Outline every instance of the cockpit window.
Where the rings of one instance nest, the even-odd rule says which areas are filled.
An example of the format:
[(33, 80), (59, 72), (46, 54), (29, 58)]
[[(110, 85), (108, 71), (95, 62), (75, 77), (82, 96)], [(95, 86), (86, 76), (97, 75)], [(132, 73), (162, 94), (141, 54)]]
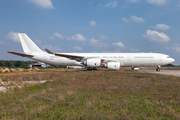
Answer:
[(169, 56), (167, 56), (167, 58), (172, 58)]

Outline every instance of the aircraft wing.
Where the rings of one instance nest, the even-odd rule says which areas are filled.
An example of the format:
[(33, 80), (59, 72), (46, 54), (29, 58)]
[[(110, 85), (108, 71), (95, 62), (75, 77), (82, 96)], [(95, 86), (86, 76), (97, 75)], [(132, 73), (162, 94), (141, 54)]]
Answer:
[(8, 51), (8, 53), (14, 54), (19, 56), (26, 57), (35, 57), (32, 55), (30, 55), (22, 53), (14, 52)]
[(55, 53), (54, 53), (48, 49), (45, 49), (47, 53), (52, 54), (56, 55), (55, 56), (63, 57), (73, 60), (80, 61), (85, 57), (81, 56), (71, 55), (67, 54)]
[[(68, 58), (72, 60), (75, 60), (79, 62), (83, 60), (94, 58), (92, 57), (85, 58), (82, 56), (77, 56), (73, 55), (63, 54), (55, 53), (56, 56), (64, 57)], [(114, 62), (118, 62), (120, 61), (112, 60), (102, 59), (103, 63)]]
[(56, 56), (65, 57), (73, 60), (80, 61), (85, 57), (81, 56), (71, 55), (65, 54), (55, 53)]
[[(94, 57), (83, 58), (85, 57), (83, 56), (71, 55), (67, 54), (55, 53), (54, 53), (51, 51), (47, 49), (44, 49), (48, 52), (47, 53), (56, 55), (56, 56), (68, 58), (72, 60), (75, 60), (79, 62), (83, 60), (89, 59)], [(119, 61), (112, 60), (103, 59), (101, 60), (105, 63), (110, 62), (117, 62)]]

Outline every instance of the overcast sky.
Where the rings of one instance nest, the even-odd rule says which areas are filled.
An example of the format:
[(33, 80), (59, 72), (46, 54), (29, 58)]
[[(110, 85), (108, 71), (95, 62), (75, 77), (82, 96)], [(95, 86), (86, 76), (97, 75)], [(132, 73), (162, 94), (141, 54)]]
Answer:
[(163, 53), (169, 55), (176, 60), (173, 64), (180, 65), (180, 0), (93, 0), (22, 0), (0, 0), (0, 60), (31, 60), (26, 58), (24, 58), (7, 53), (7, 51), (12, 51), (23, 52), (19, 39), (17, 35), (18, 32), (25, 33), (43, 50), (47, 48), (55, 52), (102, 52), (100, 53), (109, 52), (144, 52)]

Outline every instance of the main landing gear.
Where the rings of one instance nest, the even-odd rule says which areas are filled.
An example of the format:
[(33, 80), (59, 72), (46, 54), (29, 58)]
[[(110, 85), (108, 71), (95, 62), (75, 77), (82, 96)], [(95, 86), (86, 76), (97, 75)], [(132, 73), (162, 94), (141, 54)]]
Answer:
[(159, 72), (160, 72), (160, 67), (162, 66), (157, 66), (157, 67), (156, 71)]
[(93, 67), (89, 67), (85, 70), (88, 71), (93, 71), (98, 69), (94, 67), (92, 68)]

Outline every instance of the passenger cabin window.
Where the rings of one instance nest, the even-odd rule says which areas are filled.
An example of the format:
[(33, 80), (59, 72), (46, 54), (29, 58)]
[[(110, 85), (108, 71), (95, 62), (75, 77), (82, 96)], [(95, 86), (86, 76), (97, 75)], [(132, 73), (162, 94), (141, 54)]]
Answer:
[(97, 57), (91, 57), (94, 58), (100, 58), (96, 56)]
[(155, 58), (152, 56), (146, 56), (148, 57), (144, 56), (136, 56), (133, 58)]

